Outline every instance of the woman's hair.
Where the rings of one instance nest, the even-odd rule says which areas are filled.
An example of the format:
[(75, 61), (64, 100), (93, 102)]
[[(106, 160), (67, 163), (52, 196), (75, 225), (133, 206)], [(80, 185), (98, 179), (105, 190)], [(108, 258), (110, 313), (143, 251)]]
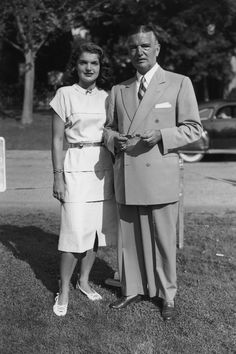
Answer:
[(78, 45), (74, 46), (71, 55), (65, 74), (65, 78), (64, 83), (70, 85), (78, 82), (77, 65), (78, 60), (82, 54), (86, 52), (86, 53), (97, 54), (99, 60), (100, 66), (100, 70), (99, 75), (96, 81), (96, 85), (100, 88), (107, 88), (111, 73), (110, 72), (109, 64), (107, 58), (105, 57), (103, 49), (99, 46), (91, 42), (83, 42)]

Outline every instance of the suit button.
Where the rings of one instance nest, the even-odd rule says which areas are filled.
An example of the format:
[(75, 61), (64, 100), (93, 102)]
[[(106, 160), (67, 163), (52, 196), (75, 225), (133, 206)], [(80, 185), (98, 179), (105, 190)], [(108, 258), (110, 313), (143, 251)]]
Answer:
[(152, 165), (150, 163), (146, 163), (146, 167), (150, 167)]
[(159, 121), (159, 119), (155, 119), (155, 122), (158, 123)]

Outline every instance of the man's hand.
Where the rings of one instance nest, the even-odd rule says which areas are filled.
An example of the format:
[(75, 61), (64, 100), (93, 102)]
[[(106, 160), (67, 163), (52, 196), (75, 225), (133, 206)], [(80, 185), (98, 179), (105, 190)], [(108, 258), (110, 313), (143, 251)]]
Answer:
[(140, 138), (142, 139), (143, 143), (149, 147), (153, 147), (155, 145), (160, 141), (162, 140), (162, 138), (160, 130), (156, 130), (152, 129), (154, 130), (147, 130), (142, 134)]
[(121, 152), (126, 150), (126, 143), (128, 139), (127, 137), (126, 137), (122, 134), (115, 136), (114, 139), (114, 145), (117, 153)]

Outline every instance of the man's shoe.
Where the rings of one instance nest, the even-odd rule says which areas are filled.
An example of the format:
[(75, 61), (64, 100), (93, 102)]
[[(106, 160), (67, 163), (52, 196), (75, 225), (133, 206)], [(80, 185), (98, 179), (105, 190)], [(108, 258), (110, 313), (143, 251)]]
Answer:
[(162, 312), (162, 316), (165, 321), (169, 321), (173, 319), (174, 318), (176, 314), (175, 305), (172, 303), (168, 302), (164, 302), (163, 305)]
[(108, 306), (113, 309), (122, 309), (133, 303), (136, 303), (141, 301), (142, 300), (142, 296), (140, 295), (135, 295), (137, 296), (129, 297), (125, 297), (125, 296), (120, 299), (119, 299), (113, 303), (112, 303)]

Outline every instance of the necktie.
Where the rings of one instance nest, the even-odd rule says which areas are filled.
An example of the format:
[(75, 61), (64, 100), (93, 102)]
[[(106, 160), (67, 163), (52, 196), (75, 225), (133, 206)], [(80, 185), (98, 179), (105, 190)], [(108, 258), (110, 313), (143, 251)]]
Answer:
[(141, 101), (147, 89), (147, 84), (144, 76), (143, 76), (140, 82), (140, 84), (138, 92), (138, 98), (141, 103)]

